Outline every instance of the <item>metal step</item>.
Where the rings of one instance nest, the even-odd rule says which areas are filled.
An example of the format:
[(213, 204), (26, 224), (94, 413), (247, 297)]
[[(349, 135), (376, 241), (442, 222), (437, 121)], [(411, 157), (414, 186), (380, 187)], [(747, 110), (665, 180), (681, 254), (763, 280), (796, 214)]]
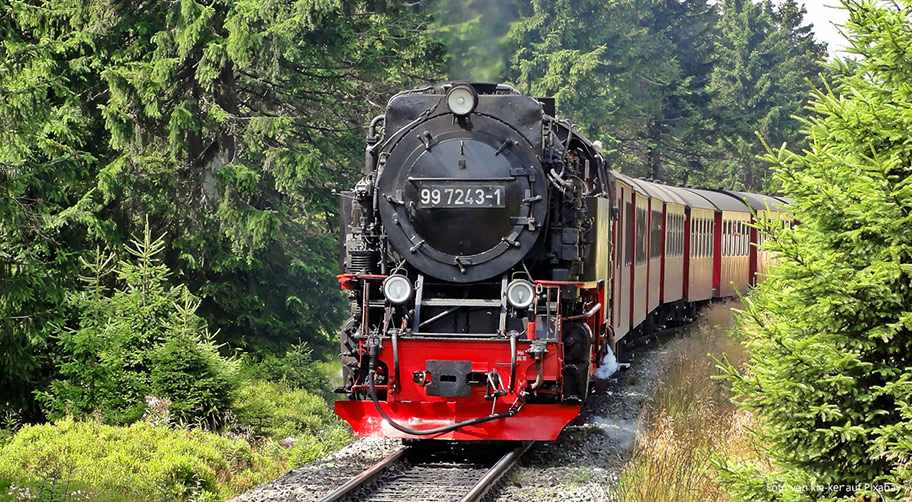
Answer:
[(492, 307), (496, 308), (501, 306), (500, 300), (494, 299), (466, 299), (444, 298), (430, 298), (421, 300), (421, 306), (440, 307), (456, 306), (477, 307)]
[(453, 337), (466, 339), (473, 338), (486, 339), (500, 337), (502, 336), (497, 333), (456, 333), (434, 332), (413, 332), (412, 336), (426, 337), (453, 338)]

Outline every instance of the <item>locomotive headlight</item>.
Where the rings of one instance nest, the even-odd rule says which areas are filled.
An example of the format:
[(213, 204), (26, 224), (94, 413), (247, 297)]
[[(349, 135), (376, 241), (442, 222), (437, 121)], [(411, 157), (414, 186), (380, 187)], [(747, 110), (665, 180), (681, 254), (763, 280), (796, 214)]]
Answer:
[(402, 304), (409, 300), (412, 294), (412, 285), (406, 276), (399, 275), (391, 275), (383, 283), (383, 291), (386, 298), (393, 304)]
[(458, 85), (450, 88), (446, 95), (446, 101), (449, 108), (454, 114), (461, 116), (467, 115), (473, 111), (477, 105), (478, 97), (476, 92), (472, 87), (465, 85)]
[(533, 302), (535, 294), (535, 289), (532, 283), (528, 281), (519, 279), (513, 281), (508, 285), (506, 294), (508, 302), (514, 307), (521, 309), (528, 308)]

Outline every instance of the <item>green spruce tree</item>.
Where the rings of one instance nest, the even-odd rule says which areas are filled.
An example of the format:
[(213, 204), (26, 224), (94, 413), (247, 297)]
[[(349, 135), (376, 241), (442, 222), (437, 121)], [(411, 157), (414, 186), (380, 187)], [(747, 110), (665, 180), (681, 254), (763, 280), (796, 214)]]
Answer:
[[(766, 159), (775, 166), (775, 178), (795, 200), (790, 209), (798, 225), (776, 231), (768, 245), (777, 254), (778, 264), (748, 298), (738, 329), (752, 352), (744, 372), (727, 368), (739, 402), (759, 419), (758, 438), (772, 464), (761, 466), (730, 459), (721, 463), (722, 473), (736, 500), (798, 501), (823, 500), (864, 500), (905, 501), (912, 497), (912, 237), (912, 142), (908, 141), (912, 118), (909, 87), (912, 75), (912, 2), (906, 0), (890, 5), (872, 0), (843, 0), (850, 14), (847, 28), (858, 60), (832, 63), (834, 84), (814, 93), (811, 103), (812, 116), (804, 123), (809, 149), (799, 154), (784, 149), (771, 151)], [(880, 485), (890, 490), (876, 493), (872, 487)]]
[(111, 392), (110, 386), (113, 375), (112, 367), (105, 363), (106, 347), (109, 343), (109, 325), (112, 315), (107, 278), (115, 266), (114, 255), (103, 253), (96, 248), (92, 262), (80, 259), (88, 274), (79, 278), (85, 283), (85, 289), (68, 293), (62, 308), (72, 312), (78, 320), (75, 327), (64, 325), (58, 326), (57, 342), (60, 358), (58, 366), (58, 380), (52, 382), (51, 387), (59, 399), (49, 405), (52, 414), (59, 415), (66, 413), (86, 415), (100, 408)]
[(716, 7), (704, 0), (667, 0), (652, 4), (650, 21), (647, 27), (664, 52), (656, 52), (656, 57), (668, 61), (676, 67), (669, 80), (656, 88), (657, 83), (642, 83), (652, 85), (652, 96), (641, 109), (644, 127), (637, 135), (635, 143), (643, 152), (644, 174), (650, 178), (669, 181), (687, 182), (691, 171), (700, 169), (707, 163), (708, 147), (707, 138), (712, 137), (712, 123), (707, 112), (711, 96), (707, 88), (712, 68), (713, 31), (717, 23), (718, 13)]
[(512, 24), (519, 19), (521, 8), (528, 3), (523, 0), (436, 0), (429, 3), (434, 20), (433, 34), (446, 46), (447, 74), (449, 79), (470, 81), (499, 83), (505, 80), (505, 65), (508, 58), (505, 52), (506, 38)]
[(168, 398), (172, 403), (172, 418), (189, 422), (204, 420), (214, 425), (230, 407), (238, 369), (236, 362), (222, 358), (208, 331), (205, 320), (195, 314), (200, 302), (182, 286), (171, 287), (166, 281), (172, 272), (160, 261), (166, 244), (164, 238), (153, 239), (148, 224), (142, 236), (134, 238), (127, 249), (131, 257), (112, 266), (113, 256), (96, 251), (94, 260), (83, 262), (89, 274), (83, 277), (87, 289), (69, 293), (66, 306), (77, 320), (75, 328), (60, 326), (56, 350), (59, 372), (47, 391), (38, 394), (50, 418), (55, 419), (68, 414), (82, 416), (99, 413), (109, 423), (130, 423), (145, 414), (147, 397)]
[(160, 399), (166, 398), (170, 401), (169, 414), (171, 419), (186, 423), (200, 423), (213, 429), (223, 424), (227, 414), (234, 402), (234, 393), (239, 385), (238, 360), (222, 358), (213, 335), (209, 332), (205, 321), (196, 314), (201, 302), (190, 294), (186, 288), (181, 288), (179, 302), (172, 304), (174, 311), (165, 324), (166, 328), (162, 342), (151, 351), (150, 359), (152, 364), (149, 376), (153, 396)]
[(556, 97), (560, 115), (573, 118), (575, 125), (591, 138), (600, 140), (606, 145), (606, 155), (613, 166), (636, 176), (675, 177), (700, 158), (706, 122), (701, 111), (707, 100), (706, 87), (709, 71), (709, 40), (715, 20), (715, 9), (704, 0), (671, 1), (657, 0), (637, 0), (630, 2), (557, 2), (531, 1), (507, 36), (507, 79), (524, 92), (537, 96)]
[(100, 114), (91, 113), (98, 100), (97, 92), (88, 92), (83, 78), (90, 72), (85, 55), (70, 51), (62, 33), (67, 31), (61, 11), (29, 4), (0, 2), (0, 178), (0, 410), (22, 411), (26, 419), (36, 419), (40, 414), (31, 394), (34, 388), (45, 386), (53, 369), (48, 357), (48, 339), (62, 320), (59, 311), (67, 293), (76, 287), (82, 267), (80, 257), (89, 258), (88, 253), (95, 245), (86, 241), (86, 233), (95, 231), (99, 224), (97, 219), (88, 218), (87, 206), (78, 202), (94, 183), (94, 166), (103, 155), (105, 141)]

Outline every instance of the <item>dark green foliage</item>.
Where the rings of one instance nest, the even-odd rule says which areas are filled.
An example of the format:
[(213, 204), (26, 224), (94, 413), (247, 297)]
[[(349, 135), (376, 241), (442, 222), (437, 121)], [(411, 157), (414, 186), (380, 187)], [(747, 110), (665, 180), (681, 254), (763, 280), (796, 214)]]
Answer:
[(523, 17), (513, 25), (508, 38), (507, 78), (524, 91), (537, 95), (557, 97), (560, 114), (572, 117), (582, 132), (605, 143), (607, 158), (614, 168), (639, 176), (647, 175), (654, 178), (686, 180), (690, 171), (705, 164), (708, 153), (706, 139), (714, 133), (706, 108), (710, 98), (707, 87), (711, 66), (710, 56), (717, 13), (711, 4), (703, 0), (672, 1), (656, 0), (637, 0), (632, 2), (532, 2), (522, 11)]
[(520, 15), (520, 8), (527, 3), (521, 0), (434, 0), (430, 5), (437, 26), (434, 30), (447, 47), (448, 76), (450, 79), (483, 82), (502, 82), (505, 77), (505, 64), (507, 60), (505, 49), (506, 38), (512, 24), (517, 21)]
[(595, 1), (532, 1), (523, 11), (523, 18), (514, 25), (509, 35), (509, 63), (507, 77), (524, 92), (534, 95), (555, 97), (562, 115), (573, 117), (582, 129), (593, 138), (604, 141), (618, 153), (619, 167), (637, 157), (624, 146), (626, 141), (633, 141), (643, 125), (643, 108), (650, 105), (655, 91), (673, 78), (677, 68), (662, 52), (671, 48), (670, 44), (665, 46), (657, 39), (660, 35), (647, 28), (661, 9), (652, 10), (655, 2), (627, 2), (607, 4)]
[(898, 501), (912, 498), (912, 295), (912, 147), (908, 134), (912, 127), (909, 84), (912, 80), (912, 2), (905, 0), (892, 5), (870, 0), (846, 0), (843, 5), (851, 11), (848, 28), (858, 61), (832, 64), (834, 83), (812, 96), (812, 116), (805, 123), (810, 149), (798, 155), (784, 149), (771, 151), (766, 160), (776, 165), (775, 178), (796, 201), (789, 207), (800, 225), (778, 232), (769, 247), (779, 254), (779, 264), (751, 296), (739, 328), (751, 348), (751, 359), (744, 374), (728, 367), (731, 380), (743, 406), (757, 414), (761, 425), (759, 437), (772, 461), (772, 469), (732, 461), (722, 462), (722, 472), (738, 500), (858, 500), (875, 495), (864, 487), (822, 492), (770, 491), (769, 485), (815, 486), (872, 484), (898, 488), (881, 495), (881, 500)]
[[(556, 96), (561, 115), (572, 117), (585, 134), (606, 144), (606, 157), (613, 167), (632, 175), (711, 186), (762, 187), (768, 181), (765, 172), (753, 173), (761, 148), (753, 132), (760, 130), (778, 144), (798, 139), (798, 121), (792, 116), (799, 113), (810, 88), (805, 79), (819, 74), (826, 47), (814, 42), (808, 26), (802, 25), (803, 10), (790, 0), (774, 9), (767, 1), (731, 0), (726, 2), (645, 0), (622, 2), (568, 1), (549, 2), (532, 0), (527, 2), (510, 2), (507, 11), (520, 13), (505, 37), (504, 76), (521, 90), (537, 96)], [(500, 31), (491, 27), (489, 39), (494, 47)], [(490, 60), (478, 61), (484, 68), (493, 65)], [(471, 59), (473, 54), (464, 50), (461, 57)], [(474, 3), (459, 3), (464, 10)]]
[(721, 15), (712, 55), (713, 67), (709, 89), (712, 95), (709, 115), (716, 123), (717, 133), (710, 145), (714, 158), (705, 171), (695, 173), (693, 179), (699, 183), (757, 191), (770, 190), (769, 170), (755, 159), (763, 150), (755, 135), (759, 132), (771, 144), (779, 146), (785, 143), (801, 145), (800, 124), (793, 116), (801, 114), (810, 86), (808, 79), (818, 80), (827, 47), (814, 41), (810, 27), (802, 26), (804, 11), (794, 0), (783, 1), (775, 10), (770, 2), (755, 3), (749, 0), (725, 0), (721, 5)]
[(78, 18), (77, 9), (55, 11), (47, 6), (40, 7), (20, 2), (1, 2), (0, 7), (0, 176), (0, 274), (0, 409), (22, 409), (33, 419), (37, 410), (31, 397), (32, 389), (46, 384), (50, 372), (47, 349), (48, 338), (61, 319), (59, 306), (75, 283), (81, 269), (79, 259), (85, 250), (96, 247), (86, 242), (87, 235), (95, 234), (104, 223), (93, 217), (91, 201), (79, 201), (95, 183), (95, 166), (104, 155), (105, 141), (101, 117), (95, 110), (103, 93), (87, 91), (86, 83), (98, 69), (84, 53), (73, 49), (79, 42), (62, 35), (69, 30), (63, 19), (69, 13)]
[[(30, 408), (32, 390), (44, 387), (55, 371), (47, 342), (57, 328), (72, 328), (63, 305), (68, 293), (79, 291), (80, 258), (92, 261), (91, 250), (101, 245), (118, 253), (148, 215), (154, 234), (169, 233), (162, 260), (175, 274), (168, 280), (184, 284), (203, 301), (199, 311), (223, 340), (242, 347), (282, 350), (299, 338), (324, 351), (344, 314), (336, 283), (335, 202), (331, 188), (347, 186), (361, 165), (364, 126), (394, 90), (437, 74), (445, 58), (421, 29), (426, 17), (399, 1), (155, 1), (134, 5), (92, 0), (78, 3), (50, 0), (41, 3), (0, 1), (0, 204), (0, 407)], [(140, 339), (158, 335), (135, 333)]]

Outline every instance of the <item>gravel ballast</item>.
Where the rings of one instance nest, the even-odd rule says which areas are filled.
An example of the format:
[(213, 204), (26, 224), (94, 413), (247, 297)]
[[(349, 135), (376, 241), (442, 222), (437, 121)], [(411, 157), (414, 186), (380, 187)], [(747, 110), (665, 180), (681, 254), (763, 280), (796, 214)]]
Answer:
[(304, 502), (317, 501), (352, 478), (389, 455), (402, 445), (400, 440), (367, 438), (359, 440), (344, 448), (322, 459), (297, 469), (290, 471), (275, 481), (260, 486), (232, 500), (238, 502), (263, 502), (267, 501), (284, 502)]
[(674, 344), (654, 344), (639, 350), (630, 368), (619, 372), (615, 375), (605, 394), (589, 395), (583, 413), (568, 426), (555, 442), (536, 444), (518, 466), (502, 479), (486, 498), (486, 502), (529, 501), (594, 501), (603, 502), (615, 500), (614, 493), (619, 476), (639, 434), (639, 418), (663, 373), (665, 359)]

